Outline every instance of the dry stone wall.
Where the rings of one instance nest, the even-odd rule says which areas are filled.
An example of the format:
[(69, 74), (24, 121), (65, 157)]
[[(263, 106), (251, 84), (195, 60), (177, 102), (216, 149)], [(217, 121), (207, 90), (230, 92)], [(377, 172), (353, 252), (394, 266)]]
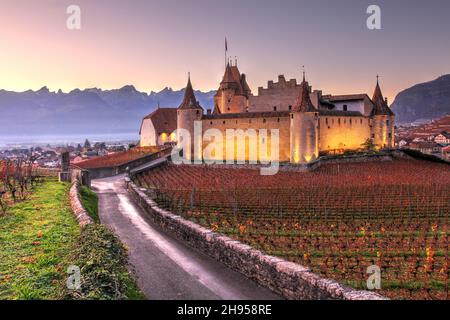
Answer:
[(127, 188), (130, 195), (133, 199), (149, 216), (156, 224), (182, 241), (221, 262), (230, 268), (241, 273), (260, 284), (288, 299), (318, 299), (371, 300), (381, 300), (386, 298), (375, 293), (366, 291), (360, 291), (341, 285), (334, 280), (324, 279), (313, 273), (308, 268), (276, 257), (270, 256), (245, 244), (205, 228), (163, 209), (159, 208), (157, 204), (145, 194), (145, 189), (138, 188), (131, 180), (126, 179)]
[(79, 190), (80, 184), (78, 180), (75, 180), (72, 185), (70, 189), (69, 195), (71, 208), (72, 208), (72, 211), (76, 218), (81, 228), (83, 228), (87, 225), (94, 223), (94, 222), (82, 205), (79, 194)]

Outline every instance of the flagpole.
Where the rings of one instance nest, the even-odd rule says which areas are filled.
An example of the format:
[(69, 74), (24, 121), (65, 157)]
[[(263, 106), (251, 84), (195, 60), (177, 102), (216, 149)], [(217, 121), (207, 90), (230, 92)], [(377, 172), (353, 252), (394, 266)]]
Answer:
[(227, 40), (225, 36), (225, 70), (227, 66)]

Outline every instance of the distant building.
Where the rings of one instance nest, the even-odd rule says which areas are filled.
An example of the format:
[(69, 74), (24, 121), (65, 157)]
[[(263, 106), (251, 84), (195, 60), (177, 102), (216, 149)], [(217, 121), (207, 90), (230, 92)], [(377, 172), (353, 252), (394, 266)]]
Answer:
[(398, 143), (398, 147), (401, 148), (402, 148), (408, 145), (408, 141), (402, 139), (402, 141), (401, 139)]
[(442, 148), (442, 158), (448, 161), (450, 161), (450, 145), (448, 146), (446, 146)]
[(437, 154), (439, 155), (439, 157), (442, 152), (442, 148), (443, 146), (434, 142), (424, 141), (420, 142), (412, 142), (409, 146), (410, 149), (416, 150), (426, 154)]
[(442, 144), (446, 144), (444, 145), (450, 144), (450, 133), (443, 131), (434, 138), (434, 141), (437, 143)]

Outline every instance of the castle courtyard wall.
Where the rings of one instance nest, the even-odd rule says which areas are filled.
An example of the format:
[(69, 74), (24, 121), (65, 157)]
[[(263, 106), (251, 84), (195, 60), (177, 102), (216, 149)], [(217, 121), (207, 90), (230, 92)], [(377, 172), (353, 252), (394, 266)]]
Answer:
[(370, 119), (362, 116), (361, 117), (325, 116), (321, 116), (319, 119), (319, 151), (346, 150), (357, 149), (361, 148), (364, 142), (371, 137), (370, 123)]
[[(279, 130), (279, 161), (286, 162), (290, 160), (290, 121), (289, 116), (279, 116), (263, 117), (259, 118), (251, 117), (246, 118), (241, 116), (242, 117), (227, 118), (204, 119), (202, 122), (203, 132), (209, 129), (217, 129), (222, 133), (224, 142), (222, 146), (218, 145), (213, 142), (204, 141), (204, 148), (211, 143), (218, 148), (222, 147), (224, 157), (226, 156), (227, 144), (229, 145), (237, 141), (226, 141), (226, 129), (244, 130), (253, 129), (257, 132), (256, 140), (247, 138), (246, 142), (245, 159), (235, 159), (238, 160), (248, 160), (249, 156), (249, 143), (260, 146), (259, 130), (263, 129), (267, 129), (267, 142), (266, 140), (268, 151), (271, 147), (271, 139), (270, 130), (277, 129)], [(258, 159), (261, 157), (258, 151)]]

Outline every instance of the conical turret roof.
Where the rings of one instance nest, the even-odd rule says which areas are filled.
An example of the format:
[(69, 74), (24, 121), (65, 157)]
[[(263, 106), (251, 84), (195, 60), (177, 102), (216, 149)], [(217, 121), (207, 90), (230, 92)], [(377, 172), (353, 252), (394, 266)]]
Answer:
[(236, 82), (233, 75), (233, 72), (229, 63), (228, 63), (226, 68), (225, 73), (222, 80), (221, 84), (235, 83)]
[(394, 115), (394, 113), (392, 112), (383, 96), (379, 83), (378, 78), (375, 90), (373, 95), (372, 100), (374, 104), (374, 108), (372, 112), (372, 115)]
[(310, 98), (309, 85), (307, 81), (305, 79), (305, 75), (303, 75), (303, 80), (300, 86), (300, 92), (298, 102), (295, 111), (300, 112), (316, 112), (317, 110), (312, 103)]
[(184, 99), (179, 107), (179, 109), (202, 109), (202, 108), (196, 99), (194, 91), (191, 83), (190, 76), (189, 74), (188, 82), (185, 91)]

